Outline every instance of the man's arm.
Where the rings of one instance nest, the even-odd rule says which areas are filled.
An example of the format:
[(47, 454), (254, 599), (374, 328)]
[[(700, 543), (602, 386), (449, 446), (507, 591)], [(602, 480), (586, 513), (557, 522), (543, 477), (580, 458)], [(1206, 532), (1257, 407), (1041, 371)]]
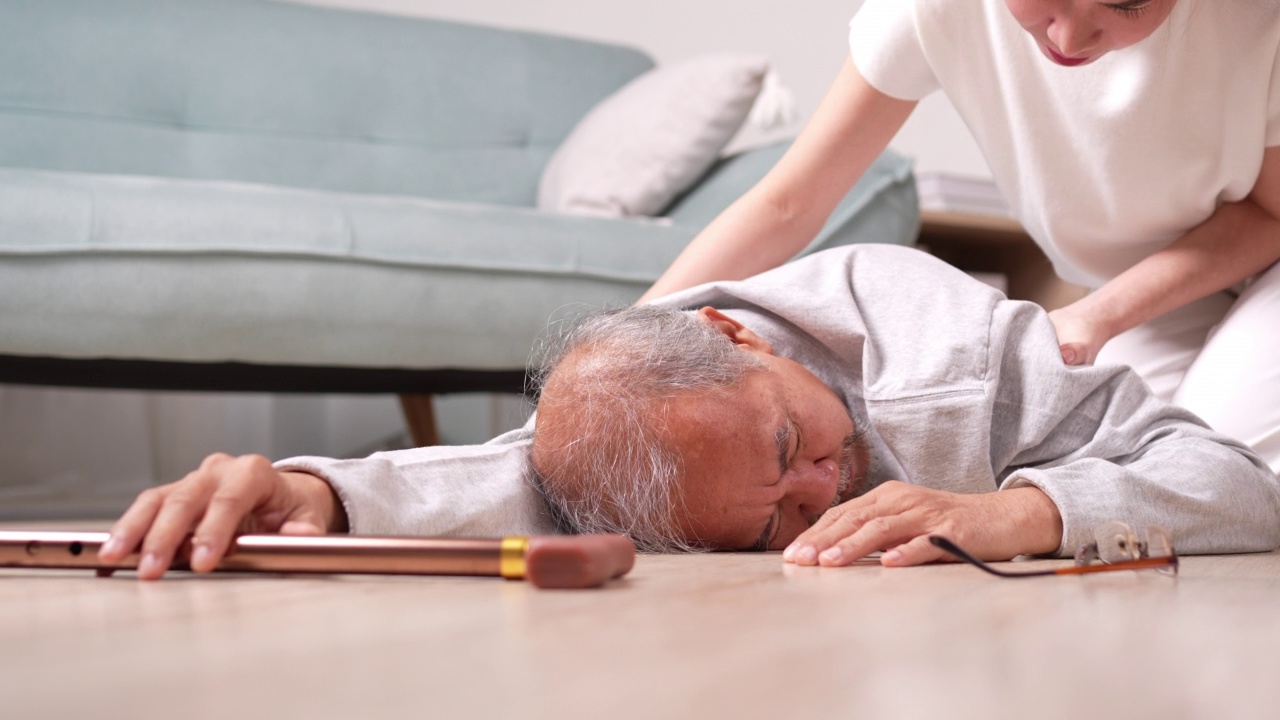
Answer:
[(994, 338), (1002, 343), (992, 411), (992, 464), (1004, 489), (1036, 487), (1052, 499), (1061, 514), (1064, 531), (1058, 554), (1069, 555), (1080, 545), (1091, 541), (1093, 528), (1114, 519), (1138, 528), (1157, 524), (1168, 530), (1180, 553), (1268, 551), (1280, 546), (1280, 485), (1275, 474), (1243, 444), (1213, 431), (1191, 413), (1156, 399), (1135, 372), (1125, 367), (1073, 368), (1062, 364), (1051, 328), (1039, 310), (1026, 304), (1000, 303), (993, 317)]
[[(983, 559), (1007, 559), (1020, 554), (1072, 554), (1103, 523), (1117, 519), (1138, 528), (1158, 524), (1168, 531), (1180, 553), (1267, 551), (1280, 546), (1280, 483), (1263, 462), (1243, 445), (1212, 431), (1190, 413), (1157, 400), (1133, 371), (1122, 367), (1066, 367), (1061, 359), (1051, 324), (1042, 310), (1026, 303), (996, 302), (987, 339), (986, 392), (951, 392), (949, 407), (905, 404), (904, 414), (957, 413), (953, 418), (986, 418), (985, 426), (959, 427), (942, 415), (925, 421), (928, 430), (902, 446), (931, 469), (930, 485), (963, 489), (959, 493), (891, 482), (830, 511), (791, 545), (783, 557), (801, 564), (843, 565), (880, 549), (884, 565), (913, 565), (947, 557), (927, 541), (930, 534), (944, 534)], [(968, 465), (972, 473), (974, 454), (989, 456), (989, 468), (1000, 492), (973, 492), (981, 483), (952, 475)]]
[(296, 457), (276, 462), (275, 468), (310, 473), (326, 480), (341, 501), (352, 534), (480, 537), (513, 534), (554, 534), (558, 531), (543, 499), (528, 477), (527, 465), (532, 433), (532, 421), (523, 428), (511, 431), (483, 445), (426, 447), (375, 454), (367, 458), (344, 460), (315, 457)]
[(484, 445), (423, 448), (376, 454), (366, 459), (344, 460), (314, 457), (294, 458), (274, 464), (259, 456), (232, 457), (220, 454), (208, 457), (199, 468), (177, 482), (144, 491), (111, 529), (111, 537), (99, 553), (104, 562), (116, 562), (135, 550), (140, 550), (139, 578), (156, 580), (167, 570), (182, 540), (192, 534), (192, 568), (198, 572), (212, 571), (238, 532), (279, 532), (283, 534), (314, 534), (349, 531), (365, 535), (498, 536), (512, 534), (553, 534), (557, 532), (544, 501), (528, 481), (525, 470), (530, 430), (521, 428)]

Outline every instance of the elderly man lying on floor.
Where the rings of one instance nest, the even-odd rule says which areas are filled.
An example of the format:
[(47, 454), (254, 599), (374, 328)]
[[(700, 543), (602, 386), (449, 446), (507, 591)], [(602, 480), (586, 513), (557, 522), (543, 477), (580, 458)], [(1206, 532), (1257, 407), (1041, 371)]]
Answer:
[(530, 424), (481, 446), (424, 448), (376, 454), (366, 459), (293, 458), (272, 465), (262, 458), (213, 456), (182, 481), (144, 492), (117, 523), (102, 556), (111, 561), (142, 545), (141, 577), (162, 575), (184, 535), (194, 531), (193, 567), (210, 570), (237, 529), (293, 533), (349, 530), (361, 534), (470, 535), (623, 532), (645, 550), (784, 549), (786, 561), (839, 566), (881, 549), (884, 566), (920, 564), (944, 558), (926, 536), (942, 533), (986, 560), (1025, 554), (1070, 555), (1108, 520), (1165, 527), (1182, 553), (1265, 551), (1280, 546), (1280, 488), (1275, 474), (1244, 446), (1209, 429), (1189, 413), (1156, 400), (1137, 376), (1122, 367), (1065, 367), (1048, 316), (1031, 304), (1012, 301), (921, 252), (886, 246), (859, 246), (820, 253), (751, 279), (700, 286), (645, 306), (593, 315), (571, 332), (543, 371), (538, 413)]

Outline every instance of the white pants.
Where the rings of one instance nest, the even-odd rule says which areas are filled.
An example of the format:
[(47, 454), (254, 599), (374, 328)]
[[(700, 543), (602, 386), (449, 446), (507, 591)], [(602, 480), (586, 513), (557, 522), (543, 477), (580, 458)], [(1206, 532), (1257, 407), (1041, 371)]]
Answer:
[(1280, 262), (1252, 280), (1238, 297), (1226, 290), (1176, 310), (1114, 338), (1099, 352), (1098, 364), (1129, 364), (1146, 380), (1157, 396), (1195, 412), (1215, 429), (1250, 445), (1275, 471), (1280, 472)]

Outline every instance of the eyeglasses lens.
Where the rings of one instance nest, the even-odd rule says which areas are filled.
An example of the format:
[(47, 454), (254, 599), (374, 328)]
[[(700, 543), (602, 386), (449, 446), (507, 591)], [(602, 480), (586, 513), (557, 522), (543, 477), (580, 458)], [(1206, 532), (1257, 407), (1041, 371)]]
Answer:
[(1149, 526), (1146, 531), (1147, 537), (1147, 553), (1150, 558), (1175, 558), (1168, 566), (1156, 569), (1161, 573), (1168, 575), (1177, 575), (1178, 565), (1174, 548), (1172, 542), (1167, 533), (1163, 528), (1156, 526)]
[(1172, 543), (1167, 533), (1161, 528), (1157, 526), (1150, 526), (1146, 529), (1147, 543), (1147, 556), (1155, 558), (1164, 558), (1172, 556), (1174, 553)]
[(1139, 539), (1133, 532), (1131, 528), (1123, 523), (1115, 522), (1110, 522), (1096, 528), (1095, 535), (1099, 560), (1111, 564), (1137, 559), (1141, 557), (1141, 544)]

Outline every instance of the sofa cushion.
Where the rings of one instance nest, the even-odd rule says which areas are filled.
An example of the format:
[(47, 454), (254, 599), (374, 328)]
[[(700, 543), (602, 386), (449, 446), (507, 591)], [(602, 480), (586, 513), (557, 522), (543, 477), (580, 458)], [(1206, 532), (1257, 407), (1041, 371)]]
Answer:
[(330, 193), (244, 184), (0, 169), (0, 312), (0, 354), (34, 356), (367, 367), (505, 369), (524, 367), (532, 343), (554, 312), (578, 306), (627, 303), (639, 296), (694, 234), (692, 230), (646, 220), (623, 221), (551, 215), (528, 209), (384, 196)]
[(538, 207), (547, 211), (608, 216), (655, 215), (694, 183), (715, 161), (748, 116), (770, 65), (766, 56), (726, 53), (699, 57), (654, 69), (635, 79), (593, 108), (578, 124), (548, 162), (539, 184)]
[[(708, 193), (690, 194), (668, 219), (609, 219), (559, 215), (503, 206), (302, 190), (241, 183), (0, 169), (0, 343), (0, 355), (193, 362), (242, 362), (267, 365), (369, 368), (509, 370), (525, 367), (532, 345), (550, 319), (592, 307), (630, 303), (652, 284), (699, 229), (696, 224), (734, 198), (728, 186), (746, 180), (732, 171), (782, 151), (771, 147), (724, 164), (711, 178)], [(902, 171), (856, 187), (831, 222), (841, 230), (815, 239), (814, 247), (858, 241), (913, 243), (918, 220), (913, 183), (904, 160), (889, 158), (882, 165)]]

